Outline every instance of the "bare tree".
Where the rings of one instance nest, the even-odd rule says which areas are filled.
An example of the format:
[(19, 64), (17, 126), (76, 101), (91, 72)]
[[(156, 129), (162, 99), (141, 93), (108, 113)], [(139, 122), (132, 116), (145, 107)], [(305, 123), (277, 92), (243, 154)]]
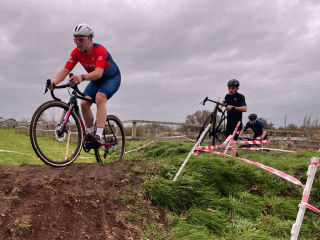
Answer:
[(274, 124), (272, 123), (268, 123), (268, 121), (264, 118), (257, 118), (264, 123), (266, 129), (275, 129)]
[(200, 124), (200, 125), (204, 124), (205, 121), (211, 113), (207, 110), (204, 110), (202, 111), (199, 110), (197, 111), (193, 114), (192, 115), (188, 115), (186, 121), (187, 124)]

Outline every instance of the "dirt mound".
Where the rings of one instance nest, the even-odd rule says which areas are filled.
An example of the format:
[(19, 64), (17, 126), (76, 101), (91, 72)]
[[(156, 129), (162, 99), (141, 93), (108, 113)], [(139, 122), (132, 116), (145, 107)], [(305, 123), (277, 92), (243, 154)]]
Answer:
[[(146, 236), (151, 225), (165, 231), (168, 225), (165, 211), (161, 207), (152, 205), (141, 193), (140, 185), (144, 181), (142, 171), (135, 167), (138, 161), (122, 161), (111, 163), (79, 164), (75, 163), (63, 168), (54, 168), (47, 166), (26, 165), (17, 167), (0, 166), (0, 239), (125, 239), (130, 240), (139, 239), (142, 235)], [(134, 172), (135, 168), (139, 170)]]

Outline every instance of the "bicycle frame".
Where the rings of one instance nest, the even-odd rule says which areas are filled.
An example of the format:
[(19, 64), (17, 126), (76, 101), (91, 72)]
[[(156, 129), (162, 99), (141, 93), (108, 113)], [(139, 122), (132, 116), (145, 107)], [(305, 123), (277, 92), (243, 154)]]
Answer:
[[(123, 124), (119, 118), (113, 115), (108, 115), (105, 121), (101, 138), (102, 142), (96, 140), (94, 134), (87, 134), (87, 130), (78, 105), (77, 98), (90, 102), (89, 105), (96, 102), (80, 91), (77, 86), (71, 83), (56, 86), (51, 84), (51, 80), (47, 80), (45, 94), (50, 88), (51, 95), (54, 100), (43, 103), (35, 112), (32, 117), (30, 125), (30, 140), (33, 148), (39, 159), (50, 166), (59, 167), (65, 166), (72, 163), (80, 154), (81, 150), (92, 155), (89, 151), (93, 150), (97, 162), (103, 163), (107, 156), (110, 157), (108, 161), (116, 160), (117, 161), (122, 159), (125, 153), (125, 143), (126, 141)], [(54, 96), (54, 90), (59, 88), (67, 88), (70, 100), (66, 102)]]
[[(210, 115), (211, 116), (210, 120), (210, 124), (214, 125), (215, 128), (216, 126), (216, 119), (214, 119), (217, 114), (216, 114), (219, 110), (220, 112), (219, 105), (224, 106), (228, 106), (225, 104), (223, 104), (217, 101), (212, 100), (207, 97), (206, 97), (203, 102), (203, 106), (208, 101), (215, 103), (216, 105), (213, 111)], [(226, 118), (225, 113), (225, 111), (221, 111), (222, 115), (219, 121), (218, 120), (218, 124), (217, 127), (219, 128), (221, 124), (224, 120)], [(214, 135), (216, 132), (211, 133)]]
[[(77, 86), (69, 83), (68, 84), (59, 86), (55, 86), (55, 88), (65, 88), (69, 87), (73, 89), (72, 93), (70, 95), (70, 100), (68, 104), (69, 108), (66, 112), (64, 112), (62, 116), (60, 121), (61, 127), (59, 131), (59, 133), (60, 133), (64, 132), (66, 124), (67, 124), (72, 111), (74, 110), (75, 112), (78, 116), (80, 120), (81, 127), (83, 131), (83, 135), (84, 137), (88, 135), (79, 107), (77, 102), (77, 98), (90, 102), (95, 103), (95, 101), (91, 99), (85, 98), (85, 95), (81, 92), (79, 90)], [(113, 146), (117, 144), (115, 143), (101, 143), (101, 146), (105, 147), (108, 146)], [(61, 101), (61, 99), (57, 98), (56, 97), (53, 92), (53, 90), (51, 90), (51, 95), (53, 99)], [(115, 135), (115, 134), (110, 126), (109, 126), (111, 130), (113, 135)]]
[[(224, 140), (219, 137), (223, 132), (221, 130), (221, 126), (225, 126), (223, 124), (225, 120), (225, 111), (222, 111), (222, 115), (220, 119), (217, 122), (217, 112), (220, 111), (219, 105), (224, 106), (226, 106), (226, 104), (223, 104), (219, 102), (210, 99), (209, 100), (207, 96), (202, 103), (204, 106), (207, 101), (210, 101), (216, 104), (215, 108), (214, 109), (207, 119), (205, 121), (199, 134), (197, 139), (199, 139), (201, 135), (202, 132), (205, 131), (205, 133), (209, 133), (209, 138), (213, 137), (212, 142), (213, 145), (215, 141), (216, 140), (221, 141)], [(211, 127), (206, 127), (208, 125)]]

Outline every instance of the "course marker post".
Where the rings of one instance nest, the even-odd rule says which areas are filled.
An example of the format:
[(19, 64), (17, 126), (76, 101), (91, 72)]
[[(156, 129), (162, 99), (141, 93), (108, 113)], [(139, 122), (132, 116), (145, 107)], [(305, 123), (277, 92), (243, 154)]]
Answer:
[(189, 153), (189, 154), (181, 166), (179, 170), (175, 176), (173, 180), (173, 181), (177, 181), (176, 180), (185, 166), (187, 162), (191, 156), (192, 155), (193, 155), (195, 150), (200, 144), (211, 126), (211, 123), (209, 123), (205, 130), (204, 130), (200, 136), (200, 137), (192, 149)]
[(235, 128), (230, 141), (229, 141), (227, 146), (224, 152), (226, 154), (227, 151), (231, 143), (232, 145), (234, 142), (234, 137), (238, 129), (241, 122), (239, 121)]
[(68, 131), (68, 137), (66, 150), (65, 159), (67, 159), (69, 150), (69, 145), (70, 139), (71, 131)]
[(291, 240), (297, 240), (298, 238), (302, 223), (306, 208), (306, 204), (308, 203), (309, 198), (313, 183), (317, 169), (317, 166), (319, 162), (319, 158), (314, 157), (311, 159), (311, 163), (308, 169), (307, 176), (308, 176), (306, 185), (305, 186), (301, 202), (299, 205), (299, 209), (297, 217), (295, 222), (292, 227), (291, 234)]

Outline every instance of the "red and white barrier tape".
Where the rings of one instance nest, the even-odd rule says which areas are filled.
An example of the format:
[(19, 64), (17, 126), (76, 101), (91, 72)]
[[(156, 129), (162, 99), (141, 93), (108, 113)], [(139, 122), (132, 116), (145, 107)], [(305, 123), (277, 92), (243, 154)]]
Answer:
[(260, 151), (261, 149), (262, 148), (252, 147), (253, 148), (247, 147), (244, 148), (240, 147), (242, 148), (238, 148), (242, 150), (247, 150)]
[[(226, 144), (231, 140), (233, 136), (231, 135), (229, 135), (225, 141), (221, 145), (209, 146), (199, 146), (195, 149), (201, 151), (209, 149), (208, 150), (218, 149), (217, 148), (221, 147)], [(235, 142), (237, 143), (252, 144), (254, 145), (263, 143), (267, 143), (271, 140), (261, 140), (259, 141), (245, 141)], [(253, 150), (259, 150), (262, 148), (242, 148), (240, 149)]]
[(196, 147), (195, 151), (193, 153), (194, 155), (198, 155), (198, 151), (203, 151), (208, 149), (211, 150), (219, 148), (226, 144), (231, 140), (233, 136), (231, 135), (229, 135), (223, 143), (219, 145), (211, 146), (200, 146)]
[(233, 135), (229, 135), (223, 143), (222, 145), (226, 144), (227, 143), (231, 140), (232, 136)]
[(198, 146), (196, 149), (196, 151), (198, 151), (211, 150), (216, 149), (221, 147), (226, 144), (220, 144), (222, 145), (208, 146)]
[(195, 142), (195, 140), (189, 138), (184, 136), (172, 136), (168, 137), (162, 137), (154, 140), (144, 145), (132, 150), (130, 150), (126, 152), (125, 153), (125, 154), (135, 151), (142, 149), (148, 146), (156, 141), (158, 141), (164, 139), (182, 138), (187, 139), (187, 140)]
[(235, 143), (247, 144), (251, 144), (256, 145), (264, 143), (267, 143), (271, 140), (255, 140), (253, 141), (238, 141)]
[[(169, 139), (178, 138), (182, 138), (186, 139), (190, 141), (196, 141), (194, 140), (184, 136), (171, 136), (169, 137), (162, 137), (158, 139), (156, 139), (142, 146), (132, 150), (125, 152), (125, 154), (128, 153), (139, 150), (151, 144), (156, 141), (163, 139)], [(0, 152), (4, 152), (13, 153), (21, 154), (29, 156), (39, 160), (39, 158), (33, 156), (25, 153), (21, 153), (16, 151), (5, 150), (1, 150), (0, 148)], [(89, 158), (94, 158), (92, 157), (83, 157), (79, 156), (78, 158), (86, 159)], [(69, 149), (65, 150), (68, 152), (72, 152), (73, 151)]]
[(320, 213), (320, 210), (316, 208), (309, 204), (305, 203), (304, 204), (305, 206), (311, 210), (316, 211), (314, 212)]
[(0, 148), (0, 152), (16, 153), (18, 154), (27, 155), (28, 156), (39, 160), (40, 159), (36, 157), (25, 153), (21, 153), (16, 151), (5, 150), (1, 150)]
[(251, 150), (258, 151), (263, 150), (278, 151), (291, 153), (295, 153), (295, 151), (287, 150), (278, 149), (270, 148), (253, 148), (255, 147), (251, 148), (248, 147), (244, 148), (240, 148), (238, 149)]
[[(251, 160), (243, 159), (245, 158), (233, 157), (240, 160), (251, 164), (268, 171), (295, 184), (297, 185), (301, 185), (304, 189), (304, 185), (297, 179), (287, 174), (273, 168), (262, 164)], [(204, 152), (207, 152), (224, 156), (232, 157), (233, 156), (224, 153), (213, 151), (207, 150)]]
[(144, 145), (132, 150), (130, 150), (126, 152), (125, 153), (125, 154), (135, 151), (139, 150), (146, 147), (147, 146), (158, 140), (157, 138), (156, 140), (154, 140)]
[[(39, 158), (28, 154), (15, 151), (5, 150), (1, 150), (0, 148), (0, 152), (2, 152), (15, 153), (24, 155), (34, 158), (38, 160), (41, 160)], [(84, 158), (82, 159), (87, 158), (93, 158), (91, 157), (80, 157), (80, 156), (77, 158)], [(72, 151), (68, 149), (67, 151), (69, 152), (73, 152)]]
[(295, 151), (287, 150), (280, 149), (268, 148), (261, 148), (264, 149), (273, 151), (277, 151), (291, 153), (295, 153)]
[[(232, 135), (229, 135), (225, 142), (220, 145), (210, 146), (199, 146), (197, 147), (195, 153), (194, 151), (194, 155), (198, 155), (197, 153), (198, 151), (211, 150), (216, 149), (221, 147), (227, 143), (232, 139)], [(295, 153), (295, 151), (279, 149), (271, 148), (266, 148), (247, 147), (243, 148), (238, 148), (240, 149), (247, 150), (251, 150), (258, 151), (263, 150), (278, 151), (282, 152)], [(240, 141), (235, 143), (250, 144), (255, 145), (264, 143), (268, 143), (270, 140), (260, 140), (256, 141)]]
[(304, 195), (303, 194), (301, 203), (303, 204), (308, 208), (316, 212), (320, 213), (320, 210), (316, 208), (309, 204), (308, 203), (309, 197)]
[(238, 129), (241, 123), (241, 121), (238, 121), (237, 125), (236, 126), (232, 135), (231, 134), (231, 138), (230, 140), (227, 144), (227, 148), (226, 146), (224, 153), (226, 153), (229, 148), (230, 144), (233, 144), (234, 142), (234, 138), (235, 134), (239, 133), (238, 132)]

